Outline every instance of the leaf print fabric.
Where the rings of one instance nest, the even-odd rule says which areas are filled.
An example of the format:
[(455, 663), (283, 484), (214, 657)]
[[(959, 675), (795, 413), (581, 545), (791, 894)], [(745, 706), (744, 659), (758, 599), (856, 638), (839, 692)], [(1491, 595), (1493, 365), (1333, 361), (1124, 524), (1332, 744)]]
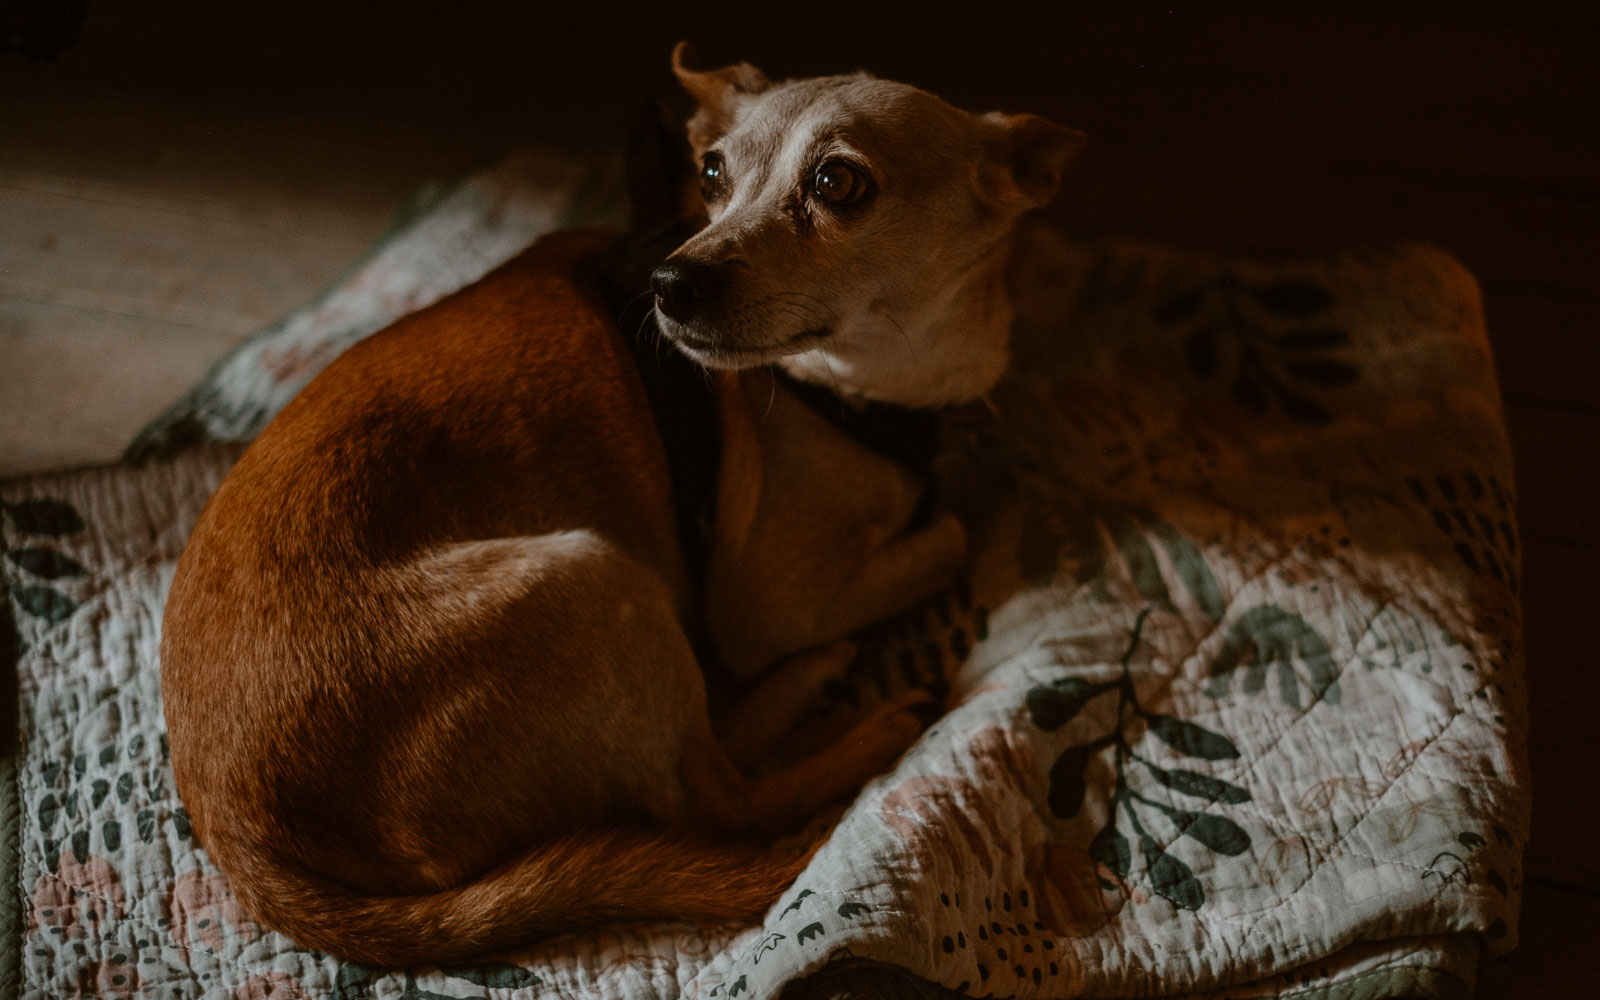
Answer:
[(23, 748), (0, 792), (8, 839), (0, 969), (26, 997), (277, 998), (480, 997), (773, 998), (810, 975), (892, 968), (968, 996), (1450, 996), (1470, 988), (1478, 958), (1514, 946), (1528, 813), (1518, 592), (1520, 572), (1511, 465), (1473, 279), (1440, 252), (1417, 246), (1301, 264), (1221, 260), (1126, 244), (1073, 244), (1041, 229), (1021, 247), (1015, 362), (984, 415), (950, 414), (941, 436), (940, 495), (973, 526), (973, 567), (958, 587), (858, 637), (862, 655), (784, 752), (801, 755), (906, 687), (928, 687), (946, 709), (905, 757), (844, 809), (809, 867), (756, 927), (622, 926), (568, 936), (472, 966), (372, 970), (304, 950), (249, 919), (199, 845), (172, 784), (160, 706), (158, 650), (161, 602), (192, 523), (247, 438), (344, 345), (490, 268), (560, 220), (618, 212), (601, 171), (518, 156), (429, 201), (336, 290), (246, 343), (140, 439), (140, 464), (0, 484), (0, 658), (17, 663)]

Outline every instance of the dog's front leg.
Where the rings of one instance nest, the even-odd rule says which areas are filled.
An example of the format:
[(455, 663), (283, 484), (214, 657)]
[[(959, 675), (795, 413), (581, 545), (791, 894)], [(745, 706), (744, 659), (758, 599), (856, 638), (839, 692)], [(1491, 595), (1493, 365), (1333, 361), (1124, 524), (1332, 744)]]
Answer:
[(890, 539), (870, 552), (817, 616), (818, 636), (824, 639), (847, 635), (901, 611), (949, 586), (967, 562), (967, 537), (961, 522), (947, 511), (936, 515), (928, 526)]

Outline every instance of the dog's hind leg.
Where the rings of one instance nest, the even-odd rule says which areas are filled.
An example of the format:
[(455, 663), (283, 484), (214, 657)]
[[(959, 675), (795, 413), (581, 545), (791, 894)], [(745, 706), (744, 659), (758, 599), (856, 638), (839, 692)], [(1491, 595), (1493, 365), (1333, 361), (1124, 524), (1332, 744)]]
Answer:
[(817, 619), (819, 638), (847, 635), (894, 614), (950, 585), (966, 560), (966, 534), (960, 522), (950, 513), (941, 513), (926, 527), (888, 541), (875, 549), (820, 612)]

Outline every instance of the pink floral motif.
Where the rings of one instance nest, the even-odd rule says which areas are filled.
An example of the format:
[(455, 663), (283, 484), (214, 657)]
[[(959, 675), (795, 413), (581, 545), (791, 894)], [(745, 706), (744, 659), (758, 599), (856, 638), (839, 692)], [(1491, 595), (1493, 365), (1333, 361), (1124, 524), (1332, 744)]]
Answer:
[(1324, 856), (1323, 847), (1332, 845), (1322, 845), (1305, 836), (1292, 836), (1279, 839), (1268, 845), (1262, 856), (1259, 871), (1264, 882), (1284, 894), (1296, 891), (1311, 877), (1316, 865), (1321, 862)]
[(61, 927), (66, 937), (82, 936), (112, 918), (121, 918), (125, 908), (125, 893), (116, 872), (106, 860), (91, 855), (81, 862), (69, 848), (60, 855), (56, 874), (42, 874), (30, 896), (29, 935), (36, 934), (46, 927)]
[(1005, 843), (1007, 837), (989, 811), (971, 806), (984, 800), (985, 788), (1010, 787), (1024, 789), (1030, 784), (1032, 765), (1029, 749), (1005, 729), (994, 727), (975, 733), (969, 743), (972, 777), (935, 775), (913, 777), (899, 784), (885, 796), (879, 809), (882, 820), (898, 833), (908, 856), (914, 859), (917, 867), (927, 870), (939, 856), (969, 855), (987, 874), (992, 874), (994, 849), (990, 846)]
[(274, 970), (253, 977), (239, 988), (233, 995), (233, 1000), (304, 1000), (306, 994), (294, 978), (281, 971)]
[(198, 868), (187, 871), (177, 879), (173, 887), (169, 908), (172, 932), (186, 960), (197, 938), (206, 950), (215, 953), (222, 951), (226, 943), (224, 924), (231, 925), (243, 940), (252, 942), (259, 934), (259, 927), (245, 914), (220, 873), (206, 873)]
[(136, 996), (141, 986), (136, 967), (130, 963), (108, 960), (89, 964), (80, 969), (73, 998), (95, 998), (99, 1000), (106, 998), (116, 998), (122, 1000)]

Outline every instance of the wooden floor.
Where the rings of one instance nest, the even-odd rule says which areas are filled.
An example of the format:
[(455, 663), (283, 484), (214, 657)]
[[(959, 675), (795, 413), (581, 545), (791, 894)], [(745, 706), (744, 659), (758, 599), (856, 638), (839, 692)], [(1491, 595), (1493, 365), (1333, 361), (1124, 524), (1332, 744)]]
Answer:
[(307, 300), (380, 233), (389, 214), (418, 183), (447, 178), (515, 144), (610, 152), (632, 103), (669, 86), (664, 62), (672, 40), (691, 37), (711, 59), (750, 58), (777, 76), (861, 68), (915, 82), (969, 107), (1037, 111), (1091, 132), (1090, 148), (1056, 213), (1075, 229), (1219, 249), (1291, 254), (1405, 238), (1433, 241), (1461, 257), (1481, 278), (1519, 469), (1536, 803), (1521, 951), (1485, 971), (1481, 997), (1590, 998), (1600, 986), (1600, 753), (1593, 728), (1600, 688), (1592, 638), (1600, 539), (1600, 134), (1600, 13), (1549, 6), (1435, 16), (1389, 10), (1394, 4), (1279, 5), (1219, 18), (1188, 6), (1119, 4), (1108, 14), (1022, 4), (926, 6), (910, 17), (868, 4), (788, 6), (767, 22), (730, 16), (726, 5), (573, 5), (553, 15), (470, 1), (449, 5), (450, 28), (439, 6), (188, 3), (96, 4), (77, 47), (52, 66), (0, 62), (0, 475), (104, 460), (241, 336)]

